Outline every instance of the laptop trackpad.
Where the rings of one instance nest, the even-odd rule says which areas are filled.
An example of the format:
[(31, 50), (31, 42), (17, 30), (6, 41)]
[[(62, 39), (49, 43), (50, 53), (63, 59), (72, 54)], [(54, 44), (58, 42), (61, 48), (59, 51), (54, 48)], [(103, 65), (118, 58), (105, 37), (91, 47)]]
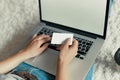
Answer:
[[(56, 65), (57, 61), (58, 51), (56, 51), (52, 49), (49, 48), (39, 56), (37, 56), (37, 57), (33, 59), (32, 64), (34, 66), (43, 70), (45, 70), (45, 71), (54, 75), (56, 74), (56, 69), (57, 63)], [(30, 64), (31, 64), (31, 63), (30, 62)]]

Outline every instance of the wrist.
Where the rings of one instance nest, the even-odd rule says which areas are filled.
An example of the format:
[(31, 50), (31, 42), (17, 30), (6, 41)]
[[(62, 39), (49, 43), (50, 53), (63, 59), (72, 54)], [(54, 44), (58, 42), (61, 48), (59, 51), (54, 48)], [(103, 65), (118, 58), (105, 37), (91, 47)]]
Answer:
[(66, 67), (68, 66), (67, 62), (63, 60), (63, 58), (58, 57), (58, 61), (57, 61), (59, 66)]
[(61, 61), (58, 61), (57, 66), (61, 68), (67, 68), (68, 66), (65, 62)]
[(22, 50), (18, 52), (15, 56), (18, 56), (19, 60), (21, 60), (21, 62), (22, 62), (28, 59), (29, 57), (25, 55), (26, 53), (26, 52)]
[(68, 66), (61, 64), (62, 65), (58, 65), (58, 68), (61, 70), (65, 70), (66, 71), (68, 67)]

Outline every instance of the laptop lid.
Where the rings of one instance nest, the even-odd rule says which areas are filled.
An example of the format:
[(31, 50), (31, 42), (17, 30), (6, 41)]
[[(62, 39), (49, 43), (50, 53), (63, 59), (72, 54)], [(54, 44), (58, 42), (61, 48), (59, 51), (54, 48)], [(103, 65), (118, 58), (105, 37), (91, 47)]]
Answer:
[(100, 0), (99, 2), (96, 0), (39, 0), (40, 12), (40, 18), (41, 22), (45, 22), (45, 23), (54, 27), (71, 31), (75, 33), (82, 34), (86, 36), (92, 37), (94, 38), (99, 37), (104, 39), (106, 38), (107, 24), (108, 20), (109, 4), (109, 0)]

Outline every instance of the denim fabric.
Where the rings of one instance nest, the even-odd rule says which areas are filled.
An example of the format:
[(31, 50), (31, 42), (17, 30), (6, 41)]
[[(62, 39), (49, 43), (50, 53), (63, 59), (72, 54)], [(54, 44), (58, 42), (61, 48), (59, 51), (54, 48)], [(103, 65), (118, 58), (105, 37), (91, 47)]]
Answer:
[[(37, 77), (38, 80), (55, 80), (55, 76), (52, 75), (40, 69), (34, 67), (30, 65), (25, 63), (21, 63), (20, 65), (15, 68), (12, 72), (26, 71), (31, 74)], [(89, 71), (85, 79), (86, 80), (92, 80), (92, 78), (93, 66), (92, 66)]]
[(92, 65), (86, 77), (85, 76), (85, 80), (92, 80), (92, 75), (94, 67), (94, 65)]
[(20, 65), (15, 68), (12, 72), (26, 71), (27, 72), (37, 77), (38, 80), (55, 80), (55, 77), (52, 75), (40, 69), (34, 67), (30, 65), (25, 63), (21, 63)]
[(110, 14), (113, 3), (113, 0), (110, 0), (110, 4), (109, 13)]

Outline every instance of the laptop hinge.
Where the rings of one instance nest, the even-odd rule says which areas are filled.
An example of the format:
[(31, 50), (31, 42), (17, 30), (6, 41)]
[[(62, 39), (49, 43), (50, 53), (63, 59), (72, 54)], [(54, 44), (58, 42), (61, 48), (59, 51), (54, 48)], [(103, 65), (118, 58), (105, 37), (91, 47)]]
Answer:
[(53, 24), (49, 22), (45, 22), (46, 24), (47, 25), (51, 27), (57, 28), (60, 29), (69, 31), (77, 34), (89, 37), (95, 39), (98, 37), (96, 36), (91, 33), (86, 32), (81, 30), (79, 30), (65, 26), (57, 24)]

